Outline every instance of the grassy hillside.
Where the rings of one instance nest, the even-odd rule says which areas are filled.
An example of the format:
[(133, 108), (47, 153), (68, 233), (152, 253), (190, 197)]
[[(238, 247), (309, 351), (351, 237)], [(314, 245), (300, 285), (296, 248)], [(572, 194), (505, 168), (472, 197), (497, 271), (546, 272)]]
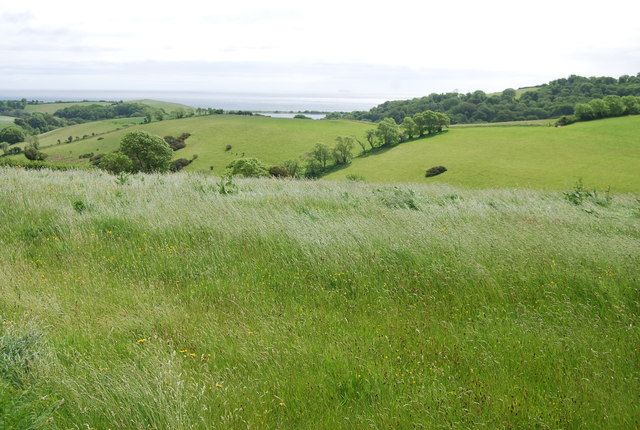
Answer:
[(109, 103), (105, 102), (93, 102), (68, 102), (52, 103), (28, 104), (25, 109), (26, 111), (31, 112), (37, 112), (53, 114), (57, 111), (64, 108), (71, 106), (81, 106), (94, 104), (105, 105)]
[[(456, 128), (437, 136), (401, 144), (389, 150), (354, 160), (349, 167), (330, 174), (328, 179), (340, 179), (350, 175), (361, 175), (368, 181), (385, 182), (448, 183), (461, 186), (486, 188), (497, 187), (563, 189), (571, 186), (580, 178), (592, 186), (603, 188), (610, 186), (615, 191), (640, 192), (640, 176), (637, 171), (640, 164), (640, 115), (581, 123), (561, 128), (549, 127), (474, 127)], [(450, 170), (434, 178), (425, 178), (425, 169), (442, 164)]]
[[(26, 111), (31, 112), (40, 112), (53, 114), (57, 111), (66, 107), (77, 105), (85, 105), (96, 104), (105, 105), (110, 103), (104, 102), (88, 101), (90, 102), (73, 102), (51, 103), (30, 104), (26, 106)], [(145, 99), (143, 100), (130, 100), (133, 102), (138, 102), (157, 108), (162, 108), (169, 112), (181, 108), (185, 110), (192, 110), (193, 108), (181, 104), (161, 101)]]
[[(44, 150), (51, 155), (50, 160), (74, 163), (88, 163), (88, 160), (79, 160), (78, 156), (88, 152), (104, 153), (116, 150), (123, 135), (135, 128), (161, 136), (170, 135), (176, 136), (186, 131), (193, 135), (188, 139), (186, 148), (175, 153), (175, 157), (189, 158), (194, 154), (198, 154), (198, 159), (187, 168), (191, 170), (209, 170), (210, 165), (214, 167), (214, 172), (221, 173), (231, 161), (242, 156), (258, 158), (271, 164), (301, 157), (318, 142), (323, 142), (332, 146), (337, 136), (348, 135), (356, 135), (363, 139), (364, 132), (372, 125), (353, 121), (309, 121), (263, 117), (255, 117), (216, 115), (158, 122), (131, 127), (67, 145), (56, 145)], [(54, 144), (58, 138), (64, 138), (69, 135), (80, 135), (93, 133), (92, 124), (96, 124), (105, 129), (113, 126), (105, 122), (84, 124), (74, 127), (57, 130), (41, 137), (42, 146)], [(230, 151), (224, 150), (227, 144), (233, 145)], [(82, 127), (82, 131), (78, 131), (78, 127)]]
[(557, 194), (517, 191), (472, 191), (440, 186), (378, 186), (350, 183), (242, 180), (237, 195), (219, 195), (216, 178), (200, 175), (135, 176), (125, 185), (102, 173), (0, 170), (0, 248), (4, 251), (0, 268), (0, 428), (174, 428), (638, 428), (640, 421), (640, 367), (640, 271), (640, 206), (635, 196), (615, 196), (610, 206), (573, 206)]
[(4, 116), (0, 115), (0, 128), (10, 125), (14, 123), (14, 118), (12, 117)]

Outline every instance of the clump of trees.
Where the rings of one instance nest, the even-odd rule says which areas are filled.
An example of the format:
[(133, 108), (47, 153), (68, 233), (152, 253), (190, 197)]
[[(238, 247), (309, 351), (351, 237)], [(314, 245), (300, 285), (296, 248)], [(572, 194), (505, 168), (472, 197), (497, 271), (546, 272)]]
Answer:
[(33, 113), (25, 113), (14, 120), (14, 123), (22, 128), (32, 134), (38, 134), (47, 132), (70, 124), (66, 120), (54, 117), (53, 115), (47, 113), (35, 112)]
[(587, 103), (580, 103), (575, 106), (575, 118), (579, 121), (585, 121), (604, 118), (640, 114), (640, 97), (636, 96), (625, 96), (621, 97), (612, 95), (599, 99), (594, 99)]
[[(365, 137), (370, 147), (369, 150), (379, 147), (388, 146), (392, 146), (411, 139), (436, 134), (441, 132), (450, 125), (450, 117), (442, 112), (425, 111), (403, 118), (401, 125), (397, 123), (393, 118), (385, 118), (380, 121), (375, 129), (371, 129), (366, 132)], [(366, 152), (364, 145), (362, 145), (363, 152)]]
[(346, 137), (336, 137), (336, 144), (331, 148), (323, 143), (317, 143), (312, 150), (306, 155), (305, 172), (305, 176), (311, 178), (319, 177), (329, 169), (349, 164), (353, 157), (353, 151), (356, 139), (350, 136)]
[(368, 111), (359, 111), (343, 113), (333, 113), (326, 115), (328, 119), (344, 118), (377, 122), (385, 118), (392, 118), (399, 124), (404, 118), (426, 110), (445, 113), (450, 117), (453, 124), (528, 120), (556, 118), (565, 115), (573, 115), (576, 104), (583, 103), (613, 95), (621, 97), (628, 96), (640, 96), (640, 73), (634, 76), (625, 75), (618, 78), (606, 77), (584, 77), (573, 75), (565, 79), (558, 79), (542, 85), (518, 90), (507, 89), (499, 93), (488, 94), (482, 91), (476, 91), (464, 94), (455, 92), (438, 94), (431, 94), (427, 96), (408, 100), (388, 101), (377, 106)]
[(44, 161), (49, 155), (39, 150), (39, 142), (37, 136), (30, 136), (29, 141), (25, 147), (23, 151), (24, 154), (27, 159), (33, 161)]
[(147, 105), (141, 103), (131, 102), (116, 102), (118, 103), (108, 104), (72, 105), (59, 110), (54, 113), (55, 116), (79, 122), (100, 120), (117, 118), (140, 117), (144, 117), (148, 114), (154, 114), (153, 109)]
[(246, 177), (260, 177), (269, 176), (269, 171), (267, 167), (259, 160), (255, 158), (241, 158), (233, 161), (226, 167), (231, 175), (238, 175)]
[(5, 142), (11, 145), (25, 141), (26, 135), (24, 131), (20, 128), (16, 126), (8, 126), (0, 129), (0, 142)]

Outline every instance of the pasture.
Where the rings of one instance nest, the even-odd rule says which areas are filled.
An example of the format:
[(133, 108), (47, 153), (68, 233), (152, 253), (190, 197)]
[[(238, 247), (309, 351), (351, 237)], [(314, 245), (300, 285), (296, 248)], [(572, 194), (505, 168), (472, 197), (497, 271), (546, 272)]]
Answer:
[[(454, 128), (440, 135), (409, 142), (356, 159), (347, 167), (328, 175), (327, 179), (343, 179), (350, 175), (356, 175), (373, 182), (447, 183), (453, 185), (474, 188), (504, 188), (565, 189), (570, 187), (581, 178), (588, 184), (602, 190), (610, 186), (612, 190), (624, 192), (640, 192), (640, 115), (579, 123), (564, 127), (489, 127), (483, 126)], [(448, 170), (444, 174), (430, 178), (425, 177), (426, 169), (443, 164)]]
[(4, 253), (0, 267), (0, 428), (203, 428), (639, 428), (640, 420), (639, 350), (640, 208), (636, 195), (615, 195), (609, 203), (593, 200), (574, 206), (556, 192), (468, 190), (441, 185), (378, 185), (323, 181), (237, 180), (237, 193), (221, 194), (217, 178), (197, 174), (137, 175), (123, 181), (101, 172), (59, 172), (0, 169), (0, 246)]

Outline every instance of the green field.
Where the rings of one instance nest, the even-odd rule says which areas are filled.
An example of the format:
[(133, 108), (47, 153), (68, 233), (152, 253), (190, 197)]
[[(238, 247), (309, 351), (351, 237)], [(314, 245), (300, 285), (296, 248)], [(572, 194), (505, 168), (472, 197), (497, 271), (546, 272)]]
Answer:
[[(319, 141), (332, 146), (337, 136), (356, 135), (363, 139), (364, 132), (372, 125), (364, 123), (349, 121), (309, 121), (263, 117), (254, 117), (223, 115), (214, 115), (163, 121), (140, 125), (134, 127), (159, 136), (171, 135), (176, 136), (184, 132), (192, 133), (185, 149), (176, 152), (175, 157), (190, 158), (193, 154), (198, 154), (198, 159), (188, 167), (188, 170), (209, 170), (212, 165), (214, 173), (222, 173), (228, 164), (236, 158), (244, 157), (256, 157), (269, 164), (275, 164), (290, 159), (299, 159)], [(123, 135), (135, 128), (131, 127), (100, 136), (101, 140), (96, 137), (66, 145), (56, 145), (45, 149), (52, 161), (72, 163), (87, 163), (89, 161), (77, 159), (79, 155), (90, 152), (104, 153), (116, 150)], [(112, 126), (104, 122), (89, 123), (57, 130), (41, 137), (41, 145), (45, 146), (55, 144), (58, 138), (64, 138), (69, 135), (91, 134), (95, 128), (92, 124), (100, 125), (100, 131)], [(225, 151), (227, 143), (233, 145), (230, 151)]]
[[(110, 103), (108, 102), (89, 101), (87, 102), (71, 102), (51, 103), (29, 104), (26, 106), (25, 110), (29, 112), (39, 112), (52, 114), (61, 109), (74, 105), (87, 105), (96, 104), (105, 105)], [(165, 109), (169, 113), (174, 110), (182, 108), (186, 111), (194, 109), (182, 104), (161, 101), (146, 99), (141, 100), (127, 100), (127, 101), (143, 103), (152, 107)]]
[(94, 102), (90, 101), (88, 102), (62, 102), (56, 103), (52, 102), (50, 103), (28, 104), (25, 108), (26, 111), (31, 112), (37, 112), (53, 114), (57, 111), (64, 108), (72, 106), (83, 106), (87, 105), (96, 104), (105, 105), (110, 103), (104, 102), (100, 102), (96, 101)]
[(0, 128), (3, 127), (13, 124), (15, 118), (7, 116), (4, 116), (0, 115)]
[(124, 184), (101, 172), (59, 172), (0, 169), (0, 250), (0, 429), (130, 428), (181, 429), (240, 428), (595, 428), (638, 429), (640, 420), (640, 270), (640, 204), (635, 196), (615, 195), (608, 206), (602, 201), (573, 206), (558, 192), (508, 191), (475, 191), (441, 186), (376, 185), (322, 181), (240, 180), (238, 194), (220, 195), (215, 177), (195, 174), (133, 176)]
[[(456, 128), (437, 136), (401, 144), (391, 149), (354, 160), (349, 167), (328, 175), (328, 179), (342, 179), (349, 175), (360, 175), (367, 181), (380, 182), (446, 183), (459, 186), (479, 188), (507, 187), (512, 188), (566, 189), (582, 178), (588, 185), (603, 189), (609, 187), (613, 190), (627, 192), (639, 192), (640, 186), (640, 115), (574, 124), (566, 127), (474, 127)], [(449, 170), (438, 177), (425, 178), (425, 170), (436, 165), (444, 165)]]

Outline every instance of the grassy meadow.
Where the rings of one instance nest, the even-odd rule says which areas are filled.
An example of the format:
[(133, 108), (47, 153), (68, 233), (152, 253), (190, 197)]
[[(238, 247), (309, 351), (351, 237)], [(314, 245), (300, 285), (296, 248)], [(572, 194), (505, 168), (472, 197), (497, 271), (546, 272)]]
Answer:
[[(521, 188), (561, 190), (569, 188), (580, 179), (594, 187), (603, 190), (609, 187), (616, 192), (637, 192), (640, 188), (640, 176), (637, 172), (640, 161), (640, 115), (573, 124), (565, 127), (549, 127), (545, 121), (455, 126), (443, 134), (404, 143), (392, 148), (381, 149), (362, 155), (358, 146), (353, 150), (357, 157), (347, 167), (330, 172), (325, 178), (339, 180), (354, 176), (369, 182), (380, 183), (402, 182), (431, 184), (443, 183), (470, 188)], [(92, 122), (55, 130), (38, 136), (43, 150), (50, 155), (48, 160), (57, 163), (88, 165), (89, 161), (78, 156), (89, 153), (106, 153), (116, 150), (124, 134), (137, 129), (161, 136), (191, 132), (186, 148), (175, 153), (173, 158), (189, 158), (197, 154), (198, 158), (187, 167), (188, 171), (212, 172), (220, 176), (231, 161), (243, 157), (255, 157), (270, 165), (293, 159), (301, 159), (318, 142), (332, 146), (337, 136), (355, 136), (364, 141), (364, 133), (375, 124), (351, 121), (310, 121), (276, 118), (218, 115), (185, 118), (142, 124), (142, 117)], [(449, 171), (437, 177), (425, 178), (425, 169), (443, 164)], [(81, 137), (87, 135), (86, 139), (57, 145), (58, 138), (63, 142), (70, 136)]]
[[(393, 148), (355, 159), (348, 167), (327, 175), (328, 179), (342, 179), (350, 175), (358, 175), (367, 181), (376, 182), (446, 183), (457, 186), (480, 188), (506, 187), (562, 190), (571, 187), (579, 178), (599, 189), (605, 189), (610, 186), (612, 190), (624, 192), (640, 192), (640, 115), (579, 123), (564, 127), (469, 127), (454, 128), (440, 135), (401, 144)], [(449, 171), (435, 177), (425, 178), (425, 170), (436, 165), (444, 165)]]
[[(215, 115), (184, 118), (137, 125), (125, 128), (120, 124), (102, 121), (59, 129), (41, 136), (40, 141), (44, 151), (50, 155), (49, 161), (69, 163), (88, 164), (88, 160), (77, 158), (81, 155), (89, 152), (106, 153), (118, 150), (123, 135), (132, 130), (142, 130), (162, 137), (168, 135), (176, 136), (185, 132), (191, 133), (191, 137), (186, 141), (188, 147), (175, 153), (175, 158), (189, 158), (197, 153), (198, 157), (186, 170), (209, 170), (212, 165), (215, 174), (222, 174), (229, 163), (235, 159), (242, 157), (255, 157), (269, 164), (277, 164), (289, 159), (299, 159), (317, 143), (322, 142), (332, 146), (338, 136), (355, 135), (362, 139), (366, 130), (372, 127), (372, 124), (350, 121), (318, 121), (224, 115)], [(104, 134), (69, 144), (56, 145), (57, 139), (63, 139), (70, 135), (85, 135), (93, 132)], [(233, 149), (226, 151), (226, 144), (231, 144)], [(139, 119), (126, 119), (130, 122), (140, 122)]]
[[(640, 427), (640, 290), (640, 203), (637, 195), (614, 194), (611, 201), (590, 200), (574, 206), (556, 191), (472, 190), (441, 185), (374, 185), (354, 182), (258, 180), (237, 180), (237, 193), (221, 195), (217, 178), (200, 174), (136, 175), (122, 181), (101, 172), (59, 172), (0, 169), (0, 248), (4, 251), (0, 265), (0, 428), (60, 429), (129, 428), (205, 429), (214, 428), (599, 428), (634, 429)], [(463, 132), (457, 130), (441, 137), (403, 145), (377, 158), (414, 146), (432, 147)], [(177, 122), (198, 137), (197, 120)], [(218, 130), (236, 118), (220, 118)], [(524, 151), (522, 141), (513, 137), (512, 144)], [(268, 126), (268, 119), (254, 119), (256, 125)], [(328, 123), (337, 130), (353, 124)], [(317, 123), (290, 121), (291, 127)], [(568, 133), (580, 127), (550, 131)]]
[[(77, 102), (57, 102), (33, 104), (28, 104), (25, 109), (27, 112), (39, 112), (53, 114), (57, 111), (66, 107), (73, 106), (84, 106), (94, 104), (104, 105), (111, 104), (108, 102), (90, 101), (84, 102)], [(169, 102), (146, 99), (141, 100), (126, 100), (128, 101), (142, 103), (155, 108), (161, 108), (167, 110), (168, 113), (177, 109), (182, 109), (186, 111), (194, 109), (192, 107), (181, 104)]]

